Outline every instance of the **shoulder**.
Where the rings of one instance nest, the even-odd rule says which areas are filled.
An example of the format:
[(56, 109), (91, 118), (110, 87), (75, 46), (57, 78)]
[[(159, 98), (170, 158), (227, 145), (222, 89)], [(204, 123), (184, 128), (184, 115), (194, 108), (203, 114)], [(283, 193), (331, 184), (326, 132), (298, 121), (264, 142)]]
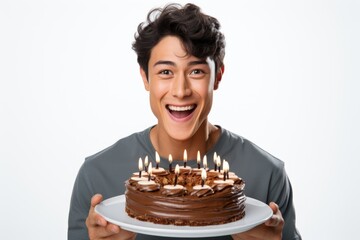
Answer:
[(269, 198), (274, 199), (273, 195), (281, 195), (281, 191), (286, 181), (286, 174), (284, 164), (284, 162), (245, 137), (236, 134), (227, 130), (223, 130), (225, 138), (223, 140), (226, 144), (222, 145), (222, 149), (226, 149), (227, 156), (225, 156), (230, 165), (230, 170), (236, 172), (238, 176), (242, 177), (246, 183), (246, 194), (250, 197), (255, 198), (264, 202), (268, 202)]
[(81, 183), (82, 189), (87, 188), (89, 192), (86, 197), (89, 198), (96, 193), (101, 193), (106, 198), (123, 193), (124, 189), (124, 182), (130, 173), (132, 173), (136, 168), (138, 159), (145, 150), (149, 140), (146, 137), (148, 129), (143, 131), (134, 133), (119, 140), (110, 146), (86, 158), (78, 173), (78, 182)]
[(240, 135), (225, 129), (222, 129), (222, 135), (223, 147), (224, 148), (228, 147), (230, 149), (226, 150), (235, 154), (237, 154), (232, 157), (241, 158), (246, 163), (251, 163), (255, 166), (262, 166), (265, 168), (271, 168), (282, 169), (284, 166), (284, 162), (270, 153), (259, 146), (250, 140)]
[(147, 142), (149, 132), (149, 128), (142, 131), (133, 133), (133, 134), (127, 136), (120, 139), (110, 146), (90, 156), (86, 157), (85, 162), (89, 164), (100, 161), (104, 161), (121, 157), (122, 158), (131, 155), (138, 150), (139, 146), (142, 147), (146, 147), (148, 140)]

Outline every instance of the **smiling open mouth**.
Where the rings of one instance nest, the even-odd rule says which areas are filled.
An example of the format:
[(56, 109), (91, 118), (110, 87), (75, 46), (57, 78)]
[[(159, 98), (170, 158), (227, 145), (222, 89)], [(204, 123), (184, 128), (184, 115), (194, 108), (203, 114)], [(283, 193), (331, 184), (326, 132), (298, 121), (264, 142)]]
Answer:
[(186, 106), (181, 106), (167, 105), (166, 107), (172, 116), (179, 119), (184, 118), (188, 116), (195, 110), (196, 106), (195, 104)]

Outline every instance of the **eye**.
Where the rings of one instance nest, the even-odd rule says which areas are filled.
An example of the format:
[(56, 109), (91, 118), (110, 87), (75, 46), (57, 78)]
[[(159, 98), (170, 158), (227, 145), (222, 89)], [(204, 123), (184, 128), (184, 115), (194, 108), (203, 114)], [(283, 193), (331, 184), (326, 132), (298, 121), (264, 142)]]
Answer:
[(202, 79), (206, 76), (206, 72), (205, 70), (200, 68), (198, 68), (191, 70), (191, 71), (189, 75), (189, 77), (193, 78), (194, 79)]
[(164, 75), (169, 75), (173, 73), (171, 71), (166, 69), (167, 70), (161, 70), (159, 73), (159, 74)]
[(190, 74), (195, 75), (202, 74), (205, 72), (203, 70), (199, 69), (196, 69), (192, 70)]

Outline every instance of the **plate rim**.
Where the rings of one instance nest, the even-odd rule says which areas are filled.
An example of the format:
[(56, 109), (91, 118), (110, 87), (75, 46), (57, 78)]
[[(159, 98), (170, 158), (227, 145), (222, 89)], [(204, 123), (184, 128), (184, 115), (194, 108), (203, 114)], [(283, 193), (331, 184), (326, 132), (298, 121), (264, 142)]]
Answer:
[[(142, 221), (131, 217), (127, 215), (124, 208), (124, 217), (139, 224), (137, 225), (117, 220), (106, 216), (101, 210), (101, 209), (114, 204), (125, 204), (125, 195), (123, 194), (117, 196), (111, 197), (104, 200), (102, 202), (95, 206), (95, 212), (102, 216), (105, 220), (121, 227), (122, 229), (142, 234), (166, 237), (171, 237), (176, 233), (177, 237), (187, 238), (194, 237), (212, 237), (228, 235), (247, 231), (263, 223), (273, 215), (271, 208), (266, 204), (254, 198), (246, 197), (245, 205), (245, 209), (250, 207), (261, 208), (264, 212), (264, 217), (255, 222), (250, 223), (244, 226), (233, 226), (240, 221), (246, 221), (247, 213), (243, 219), (232, 222), (218, 225), (198, 226), (182, 226), (158, 224)], [(166, 228), (161, 228), (161, 226), (166, 226)], [(167, 228), (170, 226), (175, 229)], [(138, 225), (145, 225), (146, 226), (140, 226)]]

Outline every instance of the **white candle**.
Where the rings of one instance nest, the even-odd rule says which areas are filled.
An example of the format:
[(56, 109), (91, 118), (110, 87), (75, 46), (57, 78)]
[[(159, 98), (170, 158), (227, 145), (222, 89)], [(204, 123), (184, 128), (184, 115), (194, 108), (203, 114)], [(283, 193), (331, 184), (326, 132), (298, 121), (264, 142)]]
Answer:
[(145, 177), (131, 177), (131, 180), (136, 181), (145, 181), (148, 179)]
[(176, 189), (181, 189), (185, 188), (181, 185), (165, 185), (164, 188), (165, 189), (171, 190)]
[(214, 183), (217, 184), (226, 184), (233, 185), (234, 183), (234, 181), (230, 179), (226, 179), (228, 180), (223, 181), (225, 180), (214, 180)]
[(156, 185), (156, 183), (154, 181), (150, 180), (140, 180), (142, 181), (138, 181), (138, 185), (139, 184), (143, 186), (148, 185), (146, 186), (151, 185)]
[(210, 189), (212, 188), (208, 185), (202, 185), (204, 186), (200, 185), (196, 185), (192, 188), (195, 190)]

